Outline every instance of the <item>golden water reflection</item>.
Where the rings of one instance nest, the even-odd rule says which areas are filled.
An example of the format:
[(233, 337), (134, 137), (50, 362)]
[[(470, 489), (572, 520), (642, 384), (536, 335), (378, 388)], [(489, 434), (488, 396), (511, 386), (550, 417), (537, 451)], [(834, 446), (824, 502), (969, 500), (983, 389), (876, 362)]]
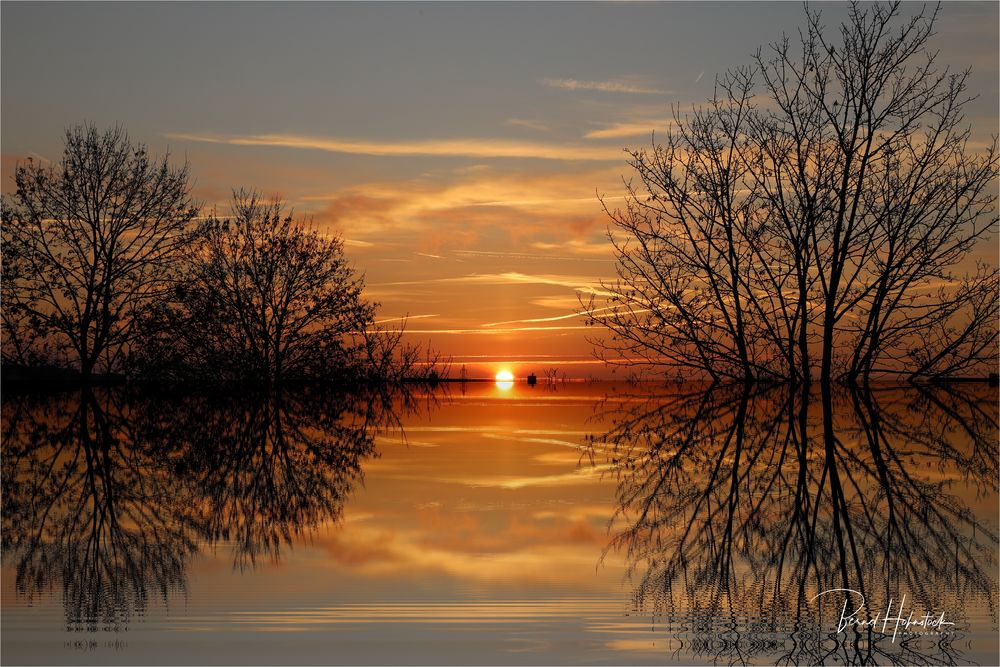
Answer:
[[(473, 383), (400, 396), (296, 395), (222, 401), (126, 398), (116, 393), (4, 400), (3, 645), (13, 662), (142, 664), (167, 651), (176, 663), (597, 663), (610, 664), (811, 661), (828, 654), (843, 662), (894, 662), (900, 647), (875, 637), (836, 637), (825, 607), (808, 600), (821, 586), (861, 585), (874, 601), (902, 592), (954, 615), (959, 631), (943, 640), (910, 638), (908, 661), (980, 661), (996, 652), (996, 392), (886, 392), (863, 396), (840, 392), (830, 407), (836, 439), (825, 441), (823, 400), (818, 396), (583, 385), (538, 386)], [(81, 653), (66, 636), (100, 639)]]

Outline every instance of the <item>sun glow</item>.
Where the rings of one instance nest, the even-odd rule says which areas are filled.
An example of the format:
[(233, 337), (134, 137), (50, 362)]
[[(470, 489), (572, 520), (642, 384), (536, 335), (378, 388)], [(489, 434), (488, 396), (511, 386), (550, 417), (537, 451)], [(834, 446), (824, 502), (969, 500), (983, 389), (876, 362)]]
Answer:
[(504, 370), (500, 370), (495, 377), (497, 387), (503, 390), (507, 390), (512, 388), (514, 378), (511, 372)]

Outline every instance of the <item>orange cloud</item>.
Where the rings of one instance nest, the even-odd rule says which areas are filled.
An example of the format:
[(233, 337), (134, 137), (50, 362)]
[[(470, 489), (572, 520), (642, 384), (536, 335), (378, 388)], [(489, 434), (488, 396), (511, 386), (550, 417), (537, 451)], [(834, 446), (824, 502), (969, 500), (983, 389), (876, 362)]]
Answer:
[(606, 292), (601, 288), (600, 281), (587, 276), (574, 276), (558, 274), (526, 274), (518, 272), (507, 272), (499, 274), (482, 274), (476, 273), (453, 277), (436, 278), (420, 281), (399, 281), (388, 284), (393, 285), (403, 285), (445, 283), (464, 283), (497, 285), (516, 284), (553, 285), (571, 288), (581, 292), (607, 296), (611, 296), (611, 293)]
[(390, 229), (394, 227), (396, 220), (392, 213), (402, 204), (398, 198), (373, 195), (355, 191), (348, 191), (332, 200), (323, 208), (313, 214), (315, 220), (321, 224), (343, 229), (357, 229), (359, 220), (365, 221), (365, 227), (375, 227), (383, 229)]
[(512, 245), (527, 246), (535, 242), (570, 237), (570, 254), (581, 254), (573, 243), (606, 225), (606, 216), (594, 188), (595, 183), (611, 183), (618, 178), (618, 168), (583, 172), (525, 173), (464, 172), (443, 182), (421, 181), (364, 183), (329, 193), (307, 194), (300, 199), (308, 205), (317, 223), (334, 227), (352, 239), (375, 241), (382, 245), (388, 234), (400, 242), (400, 234), (410, 233), (421, 251), (437, 255), (445, 248), (475, 248), (482, 242), (484, 235), (502, 233)]
[(337, 153), (383, 156), (423, 156), (489, 158), (525, 158), (551, 160), (611, 161), (621, 161), (621, 153), (612, 150), (567, 144), (554, 144), (489, 138), (375, 141), (274, 134), (230, 136), (170, 133), (166, 137), (173, 140), (245, 146), (264, 146), (316, 150)]
[(638, 137), (650, 138), (654, 132), (662, 132), (671, 128), (674, 124), (673, 119), (653, 119), (614, 123), (600, 129), (588, 131), (584, 136), (585, 139), (612, 139)]

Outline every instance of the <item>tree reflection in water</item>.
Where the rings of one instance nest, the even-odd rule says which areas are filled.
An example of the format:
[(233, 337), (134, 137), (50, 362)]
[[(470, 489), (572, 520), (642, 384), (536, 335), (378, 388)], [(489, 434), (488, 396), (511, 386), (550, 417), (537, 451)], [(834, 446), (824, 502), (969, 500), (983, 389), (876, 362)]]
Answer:
[(216, 400), (201, 398), (128, 400), (122, 392), (86, 390), (80, 394), (40, 400), (22, 397), (4, 401), (3, 512), (4, 562), (15, 567), (17, 593), (30, 600), (61, 585), (67, 625), (85, 629), (124, 629), (133, 615), (145, 611), (152, 595), (165, 602), (170, 594), (184, 591), (188, 564), (201, 546), (231, 546), (237, 568), (252, 566), (260, 557), (279, 559), (281, 548), (311, 529), (339, 517), (345, 501), (362, 476), (362, 462), (375, 454), (374, 437), (382, 428), (398, 425), (392, 396), (351, 396), (323, 393), (283, 394)]
[[(871, 629), (836, 632), (845, 594), (816, 595), (830, 589), (853, 589), (865, 595), (866, 608), (847, 607), (864, 620), (907, 595), (907, 610), (945, 612), (955, 631), (962, 632), (965, 609), (978, 605), (995, 618), (997, 536), (994, 527), (982, 524), (969, 505), (978, 495), (997, 493), (997, 423), (993, 398), (956, 390), (887, 389), (864, 392), (832, 391), (821, 397), (785, 389), (753, 390), (719, 389), (639, 401), (618, 418), (593, 453), (609, 456), (617, 482), (618, 508), (609, 549), (626, 554), (637, 612), (654, 613), (679, 640), (686, 656), (742, 664), (760, 661), (793, 664), (846, 663), (950, 664), (960, 659), (954, 633), (890, 638)], [(861, 600), (850, 594), (849, 606)]]

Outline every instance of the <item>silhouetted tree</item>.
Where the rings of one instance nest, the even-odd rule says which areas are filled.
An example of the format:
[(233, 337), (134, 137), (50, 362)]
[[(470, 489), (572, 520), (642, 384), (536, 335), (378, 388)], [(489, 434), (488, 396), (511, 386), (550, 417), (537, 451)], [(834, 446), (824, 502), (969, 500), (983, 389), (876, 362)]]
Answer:
[(700, 370), (715, 380), (810, 380), (814, 345), (819, 345), (819, 376), (825, 385), (837, 378), (868, 380), (872, 373), (895, 373), (913, 379), (971, 370), (995, 361), (997, 346), (997, 270), (983, 265), (972, 276), (953, 275), (977, 244), (996, 228), (997, 145), (975, 152), (964, 120), (968, 75), (939, 68), (929, 45), (937, 12), (901, 20), (898, 4), (854, 5), (836, 40), (829, 38), (817, 12), (808, 11), (799, 50), (787, 38), (758, 53), (753, 64), (720, 77), (710, 103), (686, 116), (675, 110), (674, 125), (660, 144), (630, 154), (639, 183), (627, 183), (625, 207), (608, 213), (618, 234), (608, 233), (618, 256), (618, 280), (604, 287), (612, 294), (603, 308), (590, 303), (591, 323), (605, 325), (611, 337), (595, 341), (609, 359), (636, 359), (680, 370)]
[(110, 372), (121, 368), (137, 335), (136, 321), (170, 288), (178, 251), (188, 240), (187, 230), (197, 211), (192, 203), (187, 165), (172, 169), (167, 158), (151, 159), (144, 144), (133, 144), (121, 126), (100, 133), (94, 125), (80, 125), (66, 131), (63, 155), (58, 165), (46, 166), (32, 159), (17, 166), (14, 177), (16, 190), (3, 205), (3, 317), (5, 358), (26, 361), (30, 352), (48, 344), (54, 356), (78, 369), (88, 379), (97, 367)]
[[(821, 379), (833, 378), (840, 342), (848, 348), (841, 359), (849, 378), (866, 377), (890, 355), (936, 343), (974, 362), (994, 361), (996, 297), (997, 270), (982, 270), (977, 277), (957, 278), (951, 273), (981, 238), (996, 227), (997, 142), (980, 153), (969, 147), (971, 131), (964, 122), (968, 71), (956, 74), (937, 65), (937, 54), (928, 47), (936, 16), (920, 14), (899, 22), (899, 4), (851, 6), (849, 24), (842, 27), (837, 44), (826, 35), (818, 13), (809, 12), (800, 50), (793, 53), (787, 39), (773, 46), (770, 60), (758, 54), (757, 64), (773, 107), (762, 115), (761, 145), (779, 146), (754, 170), (771, 203), (783, 198), (810, 221), (806, 227), (821, 308), (819, 322), (822, 345)], [(994, 298), (993, 316), (974, 312), (984, 290)], [(898, 362), (893, 371), (932, 375), (933, 364), (907, 368)], [(929, 339), (924, 333), (935, 327), (942, 339)], [(970, 331), (957, 323), (970, 317), (974, 325)]]
[(324, 235), (286, 213), (280, 200), (267, 201), (254, 191), (240, 190), (233, 193), (231, 217), (220, 218), (213, 214), (199, 226), (197, 238), (186, 254), (186, 276), (173, 295), (173, 303), (153, 317), (152, 330), (166, 332), (150, 343), (143, 362), (156, 373), (174, 372), (228, 382), (251, 382), (263, 385), (277, 385), (287, 381), (345, 376), (363, 360), (363, 333), (372, 322), (375, 306), (362, 298), (363, 278), (352, 268), (344, 254), (342, 239)]
[(370, 322), (361, 331), (361, 354), (358, 360), (362, 365), (361, 374), (367, 380), (380, 383), (395, 383), (403, 381), (416, 381), (429, 382), (449, 377), (451, 370), (451, 360), (435, 350), (403, 342), (406, 324), (406, 317), (396, 320), (395, 325), (384, 322)]
[(747, 162), (740, 158), (750, 140), (748, 121), (752, 109), (750, 77), (742, 73), (723, 94), (717, 94), (706, 109), (697, 109), (690, 118), (678, 118), (676, 129), (650, 151), (632, 151), (630, 163), (640, 178), (640, 185), (627, 184), (625, 209), (609, 211), (612, 222), (625, 236), (608, 235), (618, 255), (618, 282), (607, 287), (612, 294), (606, 308), (594, 321), (604, 324), (614, 334), (608, 346), (623, 357), (641, 357), (651, 363), (705, 371), (715, 380), (750, 380), (775, 373), (764, 359), (775, 355), (767, 348), (764, 327), (771, 322), (767, 306), (750, 286), (755, 265), (754, 240), (759, 238), (762, 216)]

